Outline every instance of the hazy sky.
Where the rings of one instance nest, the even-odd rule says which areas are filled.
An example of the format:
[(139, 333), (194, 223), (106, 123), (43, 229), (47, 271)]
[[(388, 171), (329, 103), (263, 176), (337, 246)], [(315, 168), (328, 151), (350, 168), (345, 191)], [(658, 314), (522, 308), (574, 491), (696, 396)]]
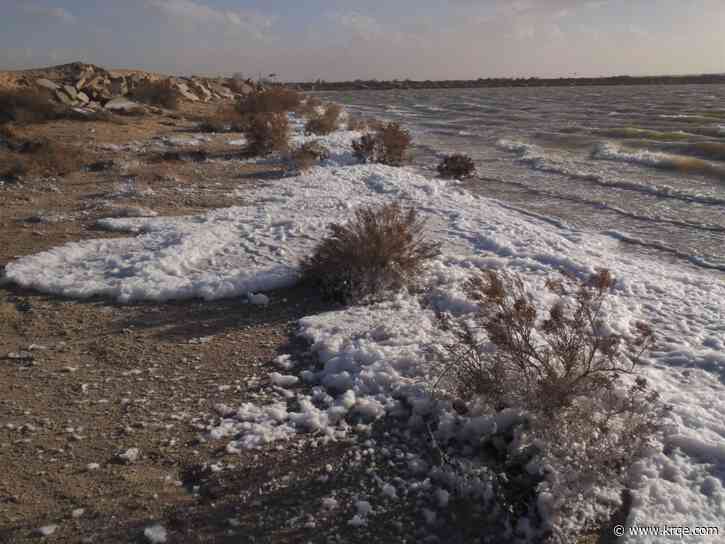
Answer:
[(725, 72), (725, 0), (340, 0), (0, 0), (0, 69), (35, 67), (79, 60), (109, 67), (126, 67), (178, 73), (209, 74), (239, 72), (252, 76), (275, 71), (284, 80), (375, 78), (428, 79), (499, 77)]

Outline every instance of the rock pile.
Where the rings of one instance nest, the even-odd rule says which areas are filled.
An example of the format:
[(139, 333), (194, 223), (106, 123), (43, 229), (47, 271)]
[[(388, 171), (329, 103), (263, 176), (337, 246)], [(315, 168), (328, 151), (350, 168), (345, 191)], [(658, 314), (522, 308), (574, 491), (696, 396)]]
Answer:
[(141, 72), (112, 72), (93, 65), (81, 63), (73, 63), (48, 70), (47, 77), (24, 77), (19, 83), (24, 86), (41, 88), (51, 93), (56, 101), (70, 107), (96, 110), (103, 107), (118, 110), (121, 104), (128, 105), (135, 89), (153, 82), (164, 80), (169, 87), (175, 90), (182, 99), (193, 102), (209, 102), (221, 100), (231, 100), (254, 91), (255, 85), (252, 81), (226, 78), (178, 77), (167, 77)]

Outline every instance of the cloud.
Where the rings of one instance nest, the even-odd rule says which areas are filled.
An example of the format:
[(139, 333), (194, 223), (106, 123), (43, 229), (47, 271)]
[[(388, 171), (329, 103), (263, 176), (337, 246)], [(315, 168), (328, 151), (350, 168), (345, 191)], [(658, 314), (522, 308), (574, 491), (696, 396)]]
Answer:
[(74, 23), (77, 18), (70, 12), (63, 8), (57, 8), (47, 7), (30, 4), (25, 4), (20, 7), (24, 13), (30, 16), (54, 19), (66, 23)]
[(191, 0), (147, 0), (146, 6), (155, 10), (170, 20), (175, 20), (183, 25), (212, 26), (222, 27), (228, 30), (238, 30), (260, 38), (274, 24), (275, 18), (255, 11), (241, 11), (217, 9), (205, 4), (195, 2)]

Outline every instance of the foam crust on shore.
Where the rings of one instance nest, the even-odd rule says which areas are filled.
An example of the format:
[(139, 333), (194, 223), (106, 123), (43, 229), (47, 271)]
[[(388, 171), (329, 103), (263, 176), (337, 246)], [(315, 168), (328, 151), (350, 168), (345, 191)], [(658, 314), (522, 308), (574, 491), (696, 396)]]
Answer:
[[(617, 278), (611, 326), (625, 334), (634, 321), (651, 322), (661, 339), (643, 371), (672, 409), (664, 442), (633, 468), (630, 483), (635, 493), (631, 521), (656, 525), (719, 525), (725, 517), (725, 494), (722, 483), (725, 460), (725, 283), (688, 266), (649, 261), (623, 252), (613, 237), (578, 230), (560, 222), (553, 222), (462, 190), (458, 182), (427, 178), (404, 168), (354, 164), (349, 143), (359, 134), (341, 131), (318, 139), (331, 149), (331, 159), (304, 174), (243, 191), (245, 204), (196, 216), (172, 217), (114, 218), (102, 221), (105, 229), (136, 234), (132, 237), (74, 242), (7, 264), (6, 277), (16, 284), (59, 295), (80, 298), (102, 295), (122, 302), (195, 298), (218, 299), (290, 286), (298, 281), (298, 261), (312, 250), (331, 222), (345, 221), (356, 207), (398, 200), (417, 209), (426, 220), (430, 236), (442, 243), (442, 255), (429, 266), (422, 282), (434, 293), (438, 308), (459, 314), (473, 310), (462, 291), (462, 283), (479, 269), (496, 268), (522, 273), (531, 291), (541, 293), (545, 281), (565, 271), (582, 277), (606, 266)], [(287, 438), (297, 431), (315, 429), (332, 438), (351, 432), (344, 419), (351, 412), (368, 421), (382, 417), (396, 408), (396, 396), (402, 391), (419, 401), (420, 410), (432, 409), (424, 385), (434, 372), (423, 353), (427, 346), (443, 341), (432, 309), (423, 307), (415, 296), (402, 294), (377, 304), (308, 317), (300, 321), (300, 332), (312, 345), (323, 365), (322, 371), (298, 371), (299, 378), (316, 387), (311, 394), (297, 393), (299, 410), (289, 411), (285, 402), (264, 406), (217, 407), (224, 420), (210, 431), (215, 439), (228, 438), (228, 449), (236, 451)], [(474, 438), (492, 419), (475, 421), (473, 417), (461, 427)], [(293, 386), (292, 371), (286, 368), (284, 374), (271, 377), (283, 387)], [(510, 151), (528, 151), (511, 143)], [(644, 537), (636, 542), (663, 541)], [(306, 140), (298, 131), (296, 144)]]

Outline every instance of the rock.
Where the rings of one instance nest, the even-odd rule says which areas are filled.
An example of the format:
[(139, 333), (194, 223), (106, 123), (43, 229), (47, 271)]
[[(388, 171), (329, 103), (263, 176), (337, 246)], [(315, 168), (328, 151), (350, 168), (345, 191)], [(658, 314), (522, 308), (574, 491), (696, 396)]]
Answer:
[(166, 529), (160, 524), (155, 524), (155, 525), (148, 527), (144, 530), (144, 536), (149, 544), (163, 544), (167, 542), (168, 536)]
[(68, 85), (63, 85), (62, 89), (71, 99), (76, 100), (77, 96), (77, 91), (75, 87)]
[(6, 355), (5, 359), (24, 361), (33, 361), (34, 359), (33, 354), (27, 351), (21, 351), (19, 352), (11, 352)]
[(176, 87), (182, 97), (193, 102), (198, 102), (199, 98), (192, 92), (187, 84), (182, 82), (177, 82)]
[(203, 84), (195, 80), (191, 80), (188, 84), (188, 86), (192, 92), (193, 92), (204, 101), (208, 101), (212, 98), (212, 94), (210, 90), (206, 88)]
[(35, 83), (38, 87), (44, 88), (51, 91), (55, 91), (59, 89), (60, 87), (55, 83), (47, 79), (42, 78), (36, 80)]
[(124, 78), (115, 78), (110, 81), (109, 89), (112, 95), (120, 96), (124, 95), (128, 93), (128, 87)]
[(129, 100), (123, 97), (117, 97), (108, 101), (105, 105), (105, 109), (113, 112), (129, 114), (138, 113), (144, 111), (143, 106), (135, 102)]
[(81, 91), (78, 91), (76, 95), (77, 100), (82, 103), (87, 105), (90, 101), (90, 99), (87, 94)]
[(115, 458), (119, 462), (126, 464), (133, 464), (139, 459), (140, 455), (140, 450), (137, 448), (130, 448), (125, 451), (118, 453)]
[(268, 305), (270, 301), (269, 297), (263, 294), (258, 294), (248, 293), (247, 297), (250, 303), (256, 305), (264, 305), (264, 306)]
[(67, 106), (75, 106), (75, 101), (62, 90), (60, 89), (56, 90), (54, 94), (58, 101)]
[(49, 525), (41, 527), (40, 528), (36, 530), (38, 534), (44, 537), (46, 537), (50, 536), (56, 532), (58, 528), (58, 525)]

